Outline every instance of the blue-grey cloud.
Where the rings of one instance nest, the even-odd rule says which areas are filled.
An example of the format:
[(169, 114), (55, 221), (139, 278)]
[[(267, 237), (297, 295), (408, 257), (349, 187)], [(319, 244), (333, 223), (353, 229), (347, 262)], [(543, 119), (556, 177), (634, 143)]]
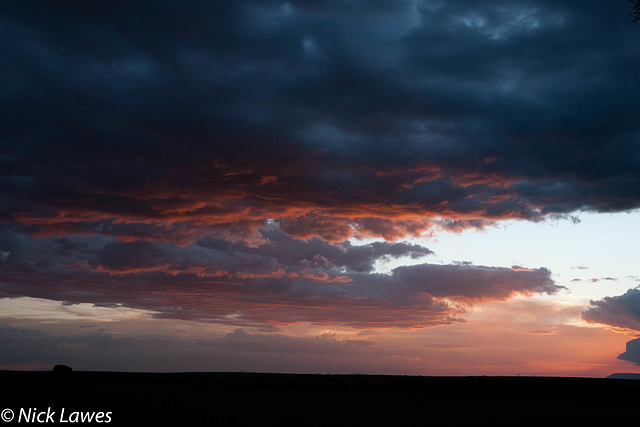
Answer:
[(604, 297), (602, 300), (590, 301), (590, 305), (586, 310), (581, 313), (582, 318), (588, 322), (608, 325), (613, 327), (640, 331), (640, 289), (634, 288), (621, 295), (609, 297)]
[[(0, 283), (0, 297), (26, 296), (51, 299), (69, 304), (90, 303), (105, 306), (124, 306), (152, 311), (156, 317), (185, 319), (239, 325), (249, 325), (268, 329), (299, 322), (309, 322), (360, 327), (398, 327), (405, 328), (428, 327), (465, 321), (461, 316), (470, 305), (487, 300), (502, 300), (517, 294), (554, 293), (561, 289), (551, 278), (551, 273), (548, 269), (502, 268), (464, 264), (442, 265), (426, 263), (432, 251), (416, 244), (377, 242), (355, 246), (347, 241), (340, 244), (331, 244), (318, 238), (306, 240), (294, 239), (272, 224), (261, 229), (263, 244), (233, 243), (223, 239), (203, 238), (195, 243), (182, 246), (170, 242), (154, 241), (123, 242), (107, 236), (32, 237), (14, 228), (0, 229), (0, 250), (6, 255), (0, 263), (3, 273)], [(409, 257), (423, 262), (417, 265), (397, 267), (386, 275), (375, 271), (375, 261)]]
[(125, 225), (155, 222), (181, 229), (188, 240), (204, 226), (239, 235), (267, 218), (282, 219), (283, 229), (295, 235), (341, 241), (356, 231), (393, 238), (429, 228), (415, 218), (445, 217), (472, 221), (571, 213), (577, 210), (618, 211), (640, 207), (640, 190), (636, 71), (639, 67), (636, 27), (627, 24), (627, 2), (510, 1), (478, 2), (375, 1), (233, 2), (103, 2), (96, 4), (32, 0), (5, 5), (0, 20), (3, 59), (0, 143), (0, 219), (24, 224), (38, 233), (101, 232), (98, 225), (112, 223), (113, 233), (144, 233)]
[(636, 365), (640, 365), (640, 338), (637, 338), (626, 343), (626, 351), (618, 355), (618, 359), (629, 361), (635, 363)]

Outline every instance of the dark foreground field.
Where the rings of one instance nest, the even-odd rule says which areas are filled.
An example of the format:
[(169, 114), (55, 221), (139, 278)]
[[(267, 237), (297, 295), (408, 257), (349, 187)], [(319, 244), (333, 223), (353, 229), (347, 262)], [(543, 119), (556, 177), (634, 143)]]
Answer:
[[(39, 419), (64, 425), (108, 425), (198, 426), (452, 426), (483, 425), (487, 426), (610, 425), (620, 422), (637, 424), (640, 420), (640, 381), (619, 379), (552, 378), (534, 377), (422, 377), (343, 375), (301, 375), (234, 373), (183, 373), (173, 374), (76, 372), (66, 375), (59, 375), (52, 372), (22, 372), (4, 371), (0, 373), (1, 396), (0, 410), (12, 409), (14, 420), (0, 424), (24, 426), (28, 408), (33, 418), (42, 411), (50, 411)], [(103, 411), (99, 424), (94, 417), (91, 423), (81, 422), (81, 416), (98, 416)], [(3, 421), (7, 420), (11, 413), (3, 412)]]

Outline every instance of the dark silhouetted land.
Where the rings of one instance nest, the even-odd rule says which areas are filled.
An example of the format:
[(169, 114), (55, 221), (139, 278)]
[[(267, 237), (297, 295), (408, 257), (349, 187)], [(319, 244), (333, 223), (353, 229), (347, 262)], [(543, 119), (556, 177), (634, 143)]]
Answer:
[[(168, 374), (146, 373), (77, 372), (60, 375), (53, 372), (26, 372), (2, 371), (0, 381), (4, 392), (0, 409), (11, 408), (17, 418), (20, 408), (35, 408), (59, 413), (63, 408), (67, 415), (73, 412), (110, 412), (111, 425), (136, 426), (150, 425), (195, 426), (452, 426), (557, 426), (628, 423), (636, 424), (639, 418), (640, 380), (542, 377), (433, 377), (354, 375), (307, 375), (240, 373), (176, 373)], [(16, 418), (9, 425), (19, 425)]]

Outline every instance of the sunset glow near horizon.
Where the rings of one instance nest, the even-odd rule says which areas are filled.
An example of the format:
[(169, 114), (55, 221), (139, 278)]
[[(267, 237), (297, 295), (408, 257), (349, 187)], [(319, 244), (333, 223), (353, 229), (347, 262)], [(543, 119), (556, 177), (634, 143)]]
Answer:
[(628, 3), (499, 1), (488, 4), (410, 0), (397, 2), (299, 2), (263, 1), (154, 3), (109, 1), (98, 4), (34, 2), (6, 5), (0, 23), (7, 45), (2, 48), (3, 124), (0, 136), (0, 368), (38, 370), (62, 363), (79, 370), (146, 371), (226, 371), (443, 375), (534, 375), (604, 377), (615, 372), (640, 372), (640, 270), (636, 248), (640, 239), (640, 126), (637, 119), (640, 30), (627, 23)]

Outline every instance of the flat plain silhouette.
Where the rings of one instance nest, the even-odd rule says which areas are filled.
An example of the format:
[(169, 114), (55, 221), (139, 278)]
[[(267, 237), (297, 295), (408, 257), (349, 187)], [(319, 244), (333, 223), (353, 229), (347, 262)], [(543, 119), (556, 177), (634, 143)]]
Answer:
[(534, 426), (635, 425), (637, 421), (637, 397), (640, 393), (639, 380), (544, 377), (438, 377), (359, 375), (309, 375), (254, 373), (131, 373), (75, 371), (62, 381), (56, 381), (54, 372), (32, 372), (0, 371), (0, 381), (5, 389), (12, 391), (2, 403), (8, 408), (33, 407), (55, 411), (100, 411), (110, 413), (110, 425), (139, 426), (173, 425), (206, 426), (453, 426)]

